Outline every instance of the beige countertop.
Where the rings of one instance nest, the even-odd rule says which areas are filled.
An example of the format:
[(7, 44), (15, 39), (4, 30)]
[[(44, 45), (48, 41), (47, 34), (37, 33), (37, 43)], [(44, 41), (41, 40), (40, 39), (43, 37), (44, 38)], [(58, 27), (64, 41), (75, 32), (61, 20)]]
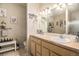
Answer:
[[(47, 41), (52, 43), (52, 42), (61, 46), (68, 47), (70, 50), (72, 47), (72, 50), (77, 50), (78, 53), (79, 51), (79, 42), (76, 42), (76, 41), (75, 37), (77, 36), (71, 35), (60, 34), (52, 33), (47, 33), (43, 34), (36, 34), (30, 35), (44, 40), (48, 40)], [(63, 37), (62, 38), (62, 36), (63, 36)]]

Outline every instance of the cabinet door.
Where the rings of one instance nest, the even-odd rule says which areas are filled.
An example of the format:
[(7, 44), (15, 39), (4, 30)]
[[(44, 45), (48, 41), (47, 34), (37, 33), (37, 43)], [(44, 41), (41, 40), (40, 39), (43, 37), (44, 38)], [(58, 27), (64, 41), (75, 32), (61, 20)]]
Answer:
[(36, 52), (39, 52), (41, 55), (42, 50), (41, 52), (42, 46), (38, 44), (36, 44)]
[(31, 54), (34, 55), (35, 55), (36, 51), (35, 53), (35, 42), (31, 41)]
[(37, 43), (41, 45), (42, 44), (41, 39), (38, 39), (37, 37)]
[(43, 47), (42, 48), (42, 56), (49, 56), (49, 50), (47, 48)]
[(57, 54), (53, 53), (55, 52), (50, 51), (50, 56), (57, 56)]

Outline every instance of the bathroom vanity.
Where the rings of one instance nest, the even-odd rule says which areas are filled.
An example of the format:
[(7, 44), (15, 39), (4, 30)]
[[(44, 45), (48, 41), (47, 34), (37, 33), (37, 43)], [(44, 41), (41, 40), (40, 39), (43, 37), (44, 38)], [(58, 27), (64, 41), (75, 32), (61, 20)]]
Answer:
[(63, 34), (62, 35), (58, 34), (32, 34), (34, 35), (30, 35), (29, 42), (29, 50), (31, 55), (36, 56), (79, 56), (79, 43), (75, 41), (75, 36), (71, 35), (67, 35)]

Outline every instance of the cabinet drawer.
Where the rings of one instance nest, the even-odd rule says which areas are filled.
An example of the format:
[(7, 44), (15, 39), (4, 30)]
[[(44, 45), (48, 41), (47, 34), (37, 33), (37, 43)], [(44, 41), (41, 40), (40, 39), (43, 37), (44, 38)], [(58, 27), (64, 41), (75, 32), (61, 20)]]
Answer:
[(42, 51), (40, 50), (42, 49), (41, 45), (37, 44), (36, 45), (36, 52), (39, 52), (41, 54)]
[(71, 56), (78, 55), (74, 52), (69, 50), (56, 46), (52, 44), (48, 45), (50, 46), (50, 50), (51, 50), (59, 54), (59, 55), (63, 55), (63, 56), (67, 55), (68, 56), (73, 55)]
[(36, 38), (31, 36), (30, 39), (33, 41), (37, 42), (37, 39)]
[(43, 47), (42, 48), (42, 56), (49, 56), (49, 50)]

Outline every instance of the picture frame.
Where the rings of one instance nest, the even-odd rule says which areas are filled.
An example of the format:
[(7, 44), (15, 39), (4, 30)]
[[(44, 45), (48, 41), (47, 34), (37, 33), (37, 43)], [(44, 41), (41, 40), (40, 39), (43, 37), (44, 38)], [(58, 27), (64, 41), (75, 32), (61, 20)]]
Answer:
[(0, 16), (2, 17), (6, 17), (7, 11), (6, 9), (0, 8)]
[(11, 16), (10, 19), (10, 23), (14, 23), (14, 25), (17, 21), (17, 17), (15, 16)]

